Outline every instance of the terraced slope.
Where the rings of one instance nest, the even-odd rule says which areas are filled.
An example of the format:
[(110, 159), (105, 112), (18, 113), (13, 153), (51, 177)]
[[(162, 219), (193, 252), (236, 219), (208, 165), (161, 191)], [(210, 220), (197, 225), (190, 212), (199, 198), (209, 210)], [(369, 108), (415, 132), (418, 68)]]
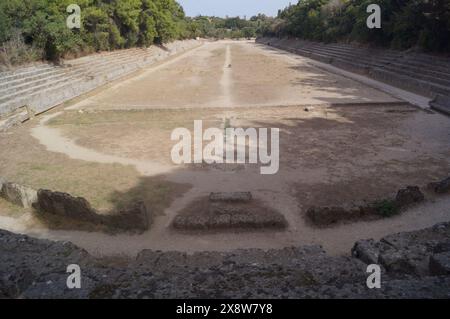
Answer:
[[(375, 79), (412, 92), (432, 98), (439, 96), (450, 96), (450, 57), (431, 55), (409, 51), (395, 51), (356, 47), (352, 45), (338, 43), (328, 44), (290, 39), (260, 38), (258, 42), (327, 63), (346, 70), (368, 76)], [(450, 114), (450, 105), (435, 105), (433, 107)]]
[(22, 68), (12, 71), (0, 72), (0, 127), (7, 128), (16, 123), (28, 119), (31, 115), (41, 113), (57, 105), (130, 73), (193, 47), (199, 45), (199, 41), (178, 41), (169, 44), (164, 48), (154, 46), (146, 49), (139, 48), (96, 54), (68, 61), (61, 65), (41, 64)]

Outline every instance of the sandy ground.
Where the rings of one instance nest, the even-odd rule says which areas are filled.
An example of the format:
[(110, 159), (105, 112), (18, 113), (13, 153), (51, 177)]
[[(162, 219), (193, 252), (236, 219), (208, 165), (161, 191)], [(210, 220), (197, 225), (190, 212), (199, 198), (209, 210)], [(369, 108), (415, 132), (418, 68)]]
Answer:
[(294, 62), (286, 58), (285, 54), (251, 43), (216, 42), (206, 44), (202, 47), (179, 58), (173, 63), (153, 69), (149, 69), (138, 76), (118, 84), (72, 107), (72, 109), (135, 109), (213, 107), (254, 106), (273, 106), (307, 104), (334, 104), (384, 102), (399, 101), (393, 97), (349, 79), (322, 71), (304, 59)]
[[(0, 148), (8, 150), (0, 154), (0, 175), (36, 186), (53, 167), (65, 167), (70, 177), (58, 170), (58, 189), (89, 197), (100, 186), (105, 191), (96, 197), (130, 198), (148, 193), (150, 200), (158, 195), (156, 203), (162, 212), (149, 232), (139, 236), (112, 236), (96, 233), (50, 230), (32, 220), (29, 214), (0, 217), (0, 227), (47, 238), (69, 240), (95, 254), (135, 254), (144, 249), (196, 251), (203, 250), (227, 250), (239, 248), (276, 248), (320, 243), (332, 254), (348, 253), (353, 243), (362, 238), (372, 237), (378, 239), (390, 233), (417, 229), (450, 219), (450, 199), (446, 197), (429, 202), (391, 219), (342, 225), (327, 229), (315, 229), (306, 224), (303, 213), (310, 205), (342, 205), (353, 201), (372, 200), (394, 195), (398, 189), (408, 185), (422, 185), (447, 176), (450, 171), (450, 121), (444, 116), (428, 113), (406, 105), (392, 96), (344, 77), (320, 70), (304, 58), (292, 59), (289, 54), (265, 48), (252, 43), (217, 42), (206, 44), (155, 68), (150, 68), (136, 76), (117, 83), (65, 109), (61, 109), (0, 136)], [(204, 120), (205, 127), (280, 127), (280, 171), (275, 175), (266, 176), (259, 174), (259, 165), (174, 165), (170, 158), (170, 132), (177, 127), (192, 128), (193, 120)], [(269, 206), (284, 214), (290, 224), (286, 232), (264, 232), (180, 233), (169, 228), (172, 219), (196, 198), (207, 195), (210, 191), (250, 191)], [(27, 163), (41, 162), (47, 158), (54, 164), (42, 172)], [(153, 188), (162, 182), (164, 194), (153, 192)], [(16, 164), (25, 153), (28, 158), (21, 167)], [(92, 172), (82, 165), (96, 166), (97, 177)], [(48, 187), (57, 187), (54, 181), (44, 180)]]

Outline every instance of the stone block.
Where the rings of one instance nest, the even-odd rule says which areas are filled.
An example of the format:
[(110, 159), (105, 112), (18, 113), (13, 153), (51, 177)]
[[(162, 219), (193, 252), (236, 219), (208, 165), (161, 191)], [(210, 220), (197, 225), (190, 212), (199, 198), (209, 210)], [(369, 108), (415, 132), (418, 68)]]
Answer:
[(33, 206), (39, 211), (63, 217), (66, 217), (87, 222), (97, 222), (101, 221), (101, 218), (91, 206), (87, 200), (81, 197), (74, 197), (69, 194), (60, 192), (56, 192), (40, 189), (37, 194), (37, 203)]
[(13, 183), (4, 182), (0, 182), (2, 185), (1, 189), (1, 193), (2, 197), (14, 204), (18, 205), (25, 208), (30, 208), (37, 200), (37, 192), (31, 188)]
[(399, 190), (396, 197), (396, 204), (400, 207), (402, 207), (417, 203), (424, 201), (425, 198), (423, 193), (421, 192), (419, 187), (415, 186), (408, 186), (407, 188)]
[(354, 212), (349, 210), (347, 210), (341, 207), (312, 207), (307, 210), (307, 217), (315, 224), (324, 226), (333, 224), (343, 220), (348, 220), (353, 218)]
[(152, 216), (148, 210), (144, 202), (138, 202), (128, 208), (120, 210), (116, 213), (107, 216), (103, 216), (105, 224), (116, 229), (119, 229), (127, 231), (137, 231), (142, 232), (147, 230), (150, 226), (153, 220)]
[(355, 243), (354, 247), (352, 249), (352, 256), (359, 259), (365, 263), (368, 264), (377, 264), (378, 262), (380, 250), (379, 252), (379, 244), (374, 241), (373, 239), (368, 239), (370, 240), (361, 240)]
[(430, 107), (435, 110), (443, 113), (447, 115), (450, 115), (450, 96), (441, 95), (437, 95), (430, 103)]
[(252, 200), (252, 196), (251, 192), (219, 192), (215, 193), (211, 193), (208, 199), (212, 202), (249, 202)]

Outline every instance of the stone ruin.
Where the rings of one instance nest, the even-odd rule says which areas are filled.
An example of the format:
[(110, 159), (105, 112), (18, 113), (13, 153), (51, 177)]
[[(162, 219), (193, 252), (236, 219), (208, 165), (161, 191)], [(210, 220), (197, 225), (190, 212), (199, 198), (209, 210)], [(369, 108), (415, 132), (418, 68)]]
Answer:
[(180, 230), (207, 230), (246, 229), (283, 229), (287, 227), (287, 222), (283, 215), (269, 208), (258, 200), (255, 200), (250, 192), (220, 192), (218, 193), (211, 193), (208, 197), (204, 197), (195, 201), (180, 213), (173, 221), (173, 228)]
[(59, 192), (55, 192), (48, 190), (39, 190), (37, 193), (37, 200), (33, 205), (37, 212), (45, 213), (64, 218), (69, 218), (75, 220), (94, 224), (95, 225), (103, 225), (112, 230), (117, 230), (139, 232), (143, 232), (149, 229), (152, 219), (144, 203), (142, 202), (137, 202), (124, 209), (120, 209), (104, 214), (100, 214), (93, 208), (87, 200), (81, 197), (74, 197), (68, 194)]
[[(35, 190), (28, 187), (6, 181), (0, 177), (0, 196), (14, 204), (26, 208), (34, 208), (38, 214), (47, 214), (61, 218), (66, 218), (91, 224), (105, 226), (110, 230), (141, 232), (148, 230), (153, 221), (153, 216), (143, 202), (136, 202), (126, 208), (102, 214), (95, 210), (85, 198), (74, 197), (69, 194), (47, 190)], [(215, 192), (206, 197), (200, 198), (192, 203), (176, 216), (172, 223), (173, 228), (180, 230), (249, 229), (285, 229), (288, 224), (283, 215), (275, 211), (253, 197), (251, 192)], [(337, 207), (310, 207), (306, 212), (306, 219), (315, 226), (326, 227), (341, 222), (351, 222), (363, 219), (368, 220), (390, 217), (413, 205), (424, 201), (425, 197), (418, 186), (409, 186), (398, 191), (396, 197), (381, 201), (365, 203), (358, 205), (353, 204), (350, 208), (341, 206)], [(437, 182), (429, 183), (427, 189), (437, 195), (448, 194), (450, 190), (450, 177)]]
[(41, 217), (50, 216), (81, 222), (96, 226), (104, 226), (108, 231), (143, 232), (148, 230), (152, 222), (152, 216), (143, 202), (137, 202), (132, 204), (128, 207), (101, 214), (91, 206), (91, 205), (85, 198), (79, 197), (75, 197), (70, 194), (41, 189), (37, 191), (31, 188), (14, 183), (6, 182), (0, 178), (0, 196), (12, 203), (27, 209), (34, 208), (36, 214)]
[[(372, 220), (389, 217), (400, 213), (406, 209), (414, 205), (425, 201), (425, 196), (418, 186), (409, 186), (399, 190), (394, 198), (387, 198), (383, 200), (359, 204), (353, 204), (348, 207), (341, 206), (331, 207), (326, 206), (322, 207), (310, 207), (306, 212), (306, 216), (309, 222), (316, 226), (321, 227), (331, 226), (340, 222), (348, 222), (357, 221), (362, 219), (367, 220)], [(447, 194), (450, 190), (450, 177), (441, 181), (430, 183), (427, 188), (436, 195)]]
[(0, 195), (7, 200), (12, 203), (16, 205), (20, 206), (24, 208), (31, 208), (33, 203), (37, 201), (37, 191), (28, 187), (17, 184), (4, 181), (0, 179)]

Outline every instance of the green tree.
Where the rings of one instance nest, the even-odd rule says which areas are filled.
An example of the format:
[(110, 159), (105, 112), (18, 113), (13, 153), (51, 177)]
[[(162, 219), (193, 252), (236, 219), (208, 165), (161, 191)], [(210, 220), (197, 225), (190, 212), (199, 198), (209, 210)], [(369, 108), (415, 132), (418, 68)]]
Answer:
[[(293, 36), (305, 39), (330, 42), (335, 41), (354, 41), (381, 46), (403, 49), (419, 46), (423, 49), (433, 51), (443, 51), (450, 52), (450, 1), (446, 0), (300, 0), (297, 4), (279, 11), (277, 19), (273, 20), (270, 26), (265, 25), (259, 29), (261, 35), (280, 36)], [(368, 29), (366, 23), (368, 15), (367, 8), (369, 4), (379, 4), (382, 11), (382, 29)]]

